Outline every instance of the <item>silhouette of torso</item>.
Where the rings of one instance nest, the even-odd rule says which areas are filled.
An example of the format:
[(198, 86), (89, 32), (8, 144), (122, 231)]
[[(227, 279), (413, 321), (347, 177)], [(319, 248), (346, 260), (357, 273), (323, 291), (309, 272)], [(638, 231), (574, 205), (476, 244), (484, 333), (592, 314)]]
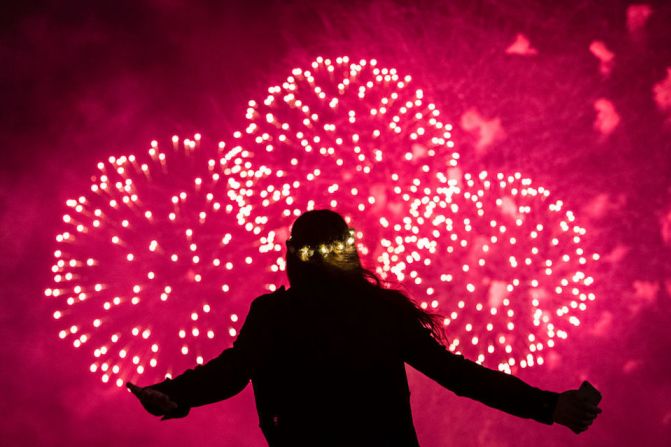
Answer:
[(255, 366), (252, 376), (262, 430), (270, 442), (286, 440), (291, 445), (352, 445), (407, 446), (418, 445), (410, 415), (409, 394), (404, 363), (399, 347), (399, 306), (395, 309), (390, 296), (338, 296), (338, 290), (331, 290), (314, 297), (314, 292), (290, 290), (284, 295), (273, 295), (258, 304), (265, 308), (258, 313), (262, 320), (259, 347), (252, 362)]

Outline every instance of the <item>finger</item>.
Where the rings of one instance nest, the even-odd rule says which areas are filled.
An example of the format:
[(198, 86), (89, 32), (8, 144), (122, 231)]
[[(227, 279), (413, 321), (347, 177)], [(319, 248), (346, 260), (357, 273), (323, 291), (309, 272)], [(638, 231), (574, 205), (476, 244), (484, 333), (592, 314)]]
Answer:
[(591, 406), (587, 408), (583, 408), (582, 413), (583, 417), (588, 417), (593, 419), (597, 417), (602, 411), (599, 407)]
[(593, 398), (589, 396), (587, 396), (583, 393), (577, 393), (573, 395), (574, 399), (571, 402), (571, 406), (582, 409), (586, 409), (595, 410), (599, 404), (598, 401), (596, 403)]
[(130, 382), (127, 382), (126, 385), (127, 388), (135, 395), (139, 397), (141, 396), (143, 392), (143, 388), (139, 387), (134, 384)]
[(590, 403), (594, 402), (592, 401), (594, 400), (592, 395), (581, 392), (580, 392), (576, 394), (577, 399), (583, 402)]
[(580, 408), (586, 411), (594, 412), (598, 412), (596, 411), (599, 410), (598, 406), (592, 403), (583, 404), (585, 403), (577, 405)]
[(589, 420), (584, 420), (579, 423), (580, 426), (584, 428), (584, 430), (585, 430), (591, 426), (593, 422), (593, 419)]
[(567, 420), (566, 425), (572, 428), (573, 429), (578, 430), (583, 429), (588, 426), (593, 422), (593, 418), (587, 418), (575, 417), (577, 418), (572, 418)]
[(573, 408), (568, 408), (566, 412), (566, 417), (569, 421), (574, 422), (575, 422), (585, 417), (585, 412), (579, 409)]
[(175, 419), (176, 418), (168, 414), (165, 415), (163, 415), (160, 420), (162, 421), (171, 419)]
[(591, 422), (596, 418), (596, 414), (583, 414), (576, 417), (575, 420), (578, 423)]
[(599, 405), (598, 404), (588, 399), (585, 399), (580, 396), (573, 396), (573, 398), (568, 401), (569, 405), (573, 407), (586, 408), (595, 408)]
[(579, 434), (587, 430), (588, 426), (589, 425), (581, 424), (575, 424), (572, 429), (577, 434)]
[(590, 418), (590, 419), (594, 419), (599, 413), (598, 411), (594, 410), (585, 410), (584, 412), (583, 410), (581, 415), (583, 419)]
[(170, 400), (168, 400), (167, 404), (169, 409), (172, 410), (174, 410), (178, 408), (178, 406), (174, 401)]
[(158, 405), (162, 408), (168, 410), (173, 410), (175, 409), (179, 406), (167, 396), (163, 395), (157, 402)]
[(157, 407), (162, 411), (174, 410), (179, 406), (172, 400), (171, 400), (169, 396), (165, 394), (155, 390), (150, 389), (145, 391), (142, 398), (148, 402), (155, 407)]
[(156, 390), (149, 388), (147, 388), (142, 390), (142, 392), (145, 396), (150, 397), (157, 400), (164, 396), (164, 394)]
[(598, 406), (590, 403), (591, 404), (577, 404), (572, 406), (572, 409), (579, 412), (591, 414), (598, 414), (602, 411), (601, 410)]
[(585, 417), (580, 419), (577, 421), (578, 426), (579, 425), (587, 426), (591, 425), (594, 419), (594, 418), (589, 417)]

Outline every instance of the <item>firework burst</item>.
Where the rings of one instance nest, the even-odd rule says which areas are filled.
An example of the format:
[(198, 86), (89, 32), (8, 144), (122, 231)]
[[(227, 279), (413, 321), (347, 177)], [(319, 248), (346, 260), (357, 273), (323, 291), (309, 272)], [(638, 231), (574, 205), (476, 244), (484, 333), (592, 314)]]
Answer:
[(395, 68), (379, 67), (376, 59), (353, 61), (346, 57), (331, 59), (319, 57), (307, 69), (295, 68), (281, 85), (271, 86), (266, 97), (260, 101), (251, 100), (246, 113), (247, 125), (245, 129), (234, 134), (234, 142), (249, 150), (256, 165), (264, 168), (264, 173), (249, 173), (259, 179), (254, 186), (257, 200), (249, 205), (259, 220), (265, 222), (267, 230), (286, 236), (291, 222), (304, 211), (316, 208), (333, 208), (342, 213), (350, 224), (356, 227), (360, 251), (365, 258), (379, 236), (380, 227), (372, 223), (380, 216), (402, 216), (407, 214), (404, 195), (417, 194), (416, 183), (421, 179), (432, 176), (434, 171), (456, 166), (459, 156), (451, 139), (452, 126), (441, 121), (440, 112), (412, 82), (411, 76), (399, 74)]
[(478, 175), (464, 174), (462, 181), (445, 176), (443, 185), (430, 194), (410, 200), (410, 214), (397, 222), (380, 222), (393, 228), (396, 237), (381, 240), (378, 272), (403, 282), (422, 307), (444, 314), (451, 350), (507, 372), (544, 363), (544, 351), (555, 346), (556, 340), (565, 339), (572, 326), (579, 326), (581, 314), (596, 297), (592, 291), (594, 279), (588, 272), (599, 254), (588, 254), (582, 243), (587, 230), (577, 224), (574, 213), (566, 208), (562, 200), (552, 200), (547, 188), (533, 186), (531, 180), (518, 173), (507, 175), (499, 173), (492, 177), (485, 170)]
[(270, 87), (263, 101), (249, 101), (244, 129), (234, 133), (230, 149), (223, 143), (209, 151), (200, 146), (200, 136), (182, 141), (174, 136), (170, 150), (160, 150), (155, 141), (144, 156), (112, 157), (100, 163), (89, 193), (67, 201), (64, 230), (57, 235), (53, 285), (44, 292), (55, 304), (54, 318), (63, 324), (59, 337), (93, 353), (91, 371), (101, 373), (102, 380), (120, 385), (142, 373), (159, 379), (212, 357), (234, 339), (251, 300), (284, 282), (284, 244), (294, 220), (306, 210), (336, 208), (356, 230), (356, 243), (365, 263), (386, 279), (400, 281), (422, 307), (442, 313), (450, 342), (449, 349), (506, 372), (544, 363), (544, 353), (580, 324), (580, 315), (594, 299), (591, 265), (600, 257), (584, 248), (585, 229), (577, 224), (575, 215), (545, 189), (518, 174), (462, 174), (451, 137), (452, 125), (442, 122), (437, 107), (394, 68), (379, 67), (376, 60), (330, 59), (319, 57), (307, 69), (295, 68), (283, 83)]
[(66, 229), (57, 236), (58, 248), (55, 252), (54, 286), (45, 291), (57, 308), (52, 315), (64, 325), (59, 338), (71, 341), (74, 347), (91, 351), (94, 359), (90, 366), (91, 372), (99, 372), (104, 382), (112, 381), (119, 386), (140, 374), (148, 375), (148, 381), (182, 370), (213, 356), (235, 337), (241, 320), (248, 308), (249, 298), (276, 288), (280, 280), (276, 251), (262, 249), (258, 234), (244, 216), (244, 170), (247, 163), (243, 150), (226, 151), (223, 143), (210, 152), (200, 147), (200, 134), (193, 139), (181, 141), (175, 136), (170, 149), (162, 151), (155, 140), (145, 156), (112, 157), (99, 164), (88, 194), (67, 201), (68, 212), (62, 217)]

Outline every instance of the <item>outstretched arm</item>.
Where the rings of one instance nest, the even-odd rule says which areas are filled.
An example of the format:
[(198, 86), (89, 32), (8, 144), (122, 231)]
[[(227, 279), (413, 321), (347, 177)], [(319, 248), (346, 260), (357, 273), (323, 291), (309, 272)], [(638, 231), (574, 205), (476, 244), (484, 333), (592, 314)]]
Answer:
[(252, 339), (256, 330), (256, 317), (253, 304), (248, 316), (232, 348), (224, 350), (219, 356), (204, 364), (188, 370), (173, 379), (168, 379), (162, 382), (143, 388), (130, 383), (127, 386), (140, 400), (147, 411), (164, 419), (185, 417), (191, 408), (217, 402), (234, 396), (245, 388), (251, 378), (249, 355), (253, 348)]
[(406, 362), (421, 372), (458, 395), (472, 398), (489, 406), (520, 417), (533, 419), (546, 424), (559, 423), (568, 427), (576, 433), (586, 430), (600, 411), (594, 402), (577, 390), (568, 391), (560, 394), (539, 389), (531, 386), (517, 378), (499, 371), (492, 370), (450, 352), (433, 338), (428, 330), (413, 322), (404, 325), (406, 330), (402, 344), (402, 354)]
[(240, 350), (233, 347), (222, 352), (219, 356), (207, 363), (188, 370), (176, 377), (145, 388), (142, 390), (153, 392), (157, 392), (165, 396), (177, 406), (162, 414), (167, 418), (177, 418), (186, 416), (191, 408), (205, 405), (227, 399), (241, 392), (246, 386), (250, 379), (246, 360)]
[(534, 388), (517, 378), (499, 371), (492, 370), (450, 352), (433, 338), (428, 330), (418, 327), (406, 336), (404, 360), (413, 367), (456, 394), (477, 400), (489, 406), (523, 418), (530, 418), (548, 424), (554, 422), (552, 417), (559, 394)]

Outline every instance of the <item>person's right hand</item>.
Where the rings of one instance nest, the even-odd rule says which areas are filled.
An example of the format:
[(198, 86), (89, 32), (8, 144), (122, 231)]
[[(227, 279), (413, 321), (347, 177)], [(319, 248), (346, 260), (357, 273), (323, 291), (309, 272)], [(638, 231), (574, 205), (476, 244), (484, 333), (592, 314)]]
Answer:
[(602, 410), (587, 396), (579, 390), (570, 390), (559, 394), (559, 396), (553, 417), (554, 421), (571, 429), (574, 433), (579, 434), (587, 429)]
[(129, 390), (138, 398), (145, 409), (151, 414), (157, 416), (163, 416), (162, 420), (164, 419), (168, 419), (167, 415), (172, 411), (178, 408), (178, 405), (174, 402), (165, 394), (147, 387), (139, 387), (129, 381), (126, 385)]

